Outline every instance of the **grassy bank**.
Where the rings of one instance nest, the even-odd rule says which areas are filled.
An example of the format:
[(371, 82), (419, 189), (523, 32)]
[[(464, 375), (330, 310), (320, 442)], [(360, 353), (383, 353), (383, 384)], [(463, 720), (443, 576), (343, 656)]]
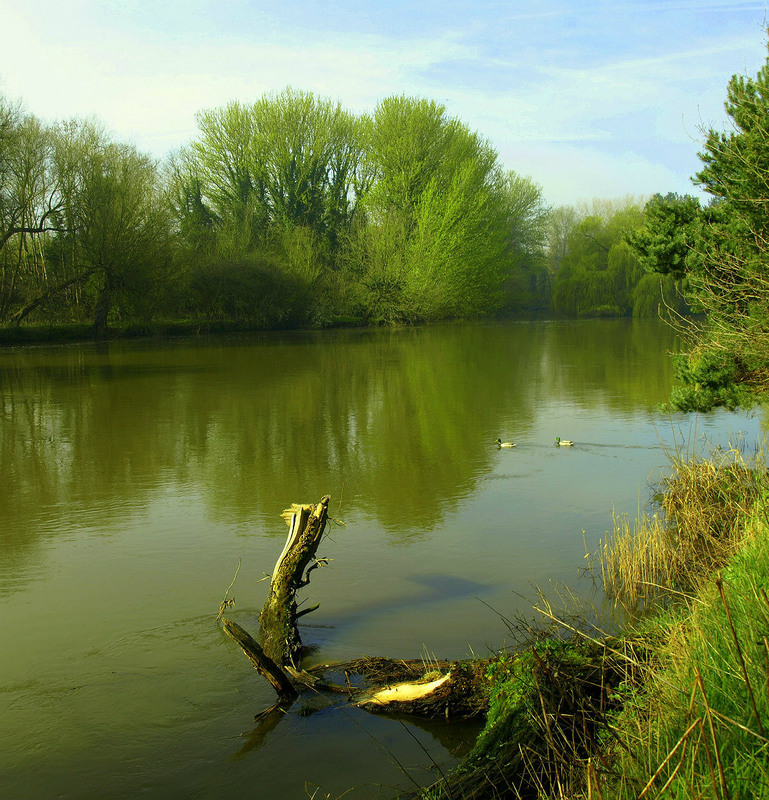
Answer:
[(711, 798), (726, 799), (769, 797), (769, 480), (763, 458), (747, 462), (739, 452), (729, 451), (704, 459), (675, 459), (657, 497), (660, 512), (630, 524), (618, 519), (593, 562), (626, 620), (619, 635), (607, 636), (565, 619), (561, 627), (572, 635), (534, 642), (517, 656), (503, 657), (490, 665), (493, 689), (486, 726), (473, 751), (454, 774), (423, 793), (422, 798), (626, 798)]

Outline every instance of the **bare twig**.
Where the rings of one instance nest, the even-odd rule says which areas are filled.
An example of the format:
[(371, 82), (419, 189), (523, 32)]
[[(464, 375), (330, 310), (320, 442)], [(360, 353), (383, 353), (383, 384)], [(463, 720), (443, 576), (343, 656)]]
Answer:
[(237, 569), (234, 576), (226, 591), (222, 602), (220, 605), (216, 623), (218, 624), (227, 608), (235, 605), (235, 598), (228, 598), (228, 595), (234, 584), (241, 567), (241, 560), (239, 557)]

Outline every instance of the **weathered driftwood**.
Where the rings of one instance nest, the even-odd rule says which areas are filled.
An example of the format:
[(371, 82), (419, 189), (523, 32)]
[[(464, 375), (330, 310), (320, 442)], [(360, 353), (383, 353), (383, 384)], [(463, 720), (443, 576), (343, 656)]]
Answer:
[(353, 695), (352, 700), (360, 707), (373, 713), (406, 714), (432, 718), (467, 719), (486, 713), (488, 705), (488, 691), (485, 672), (488, 661), (447, 661), (399, 660), (383, 658), (364, 658), (345, 664), (323, 669), (343, 670), (346, 676), (360, 676), (366, 685)]
[[(310, 686), (316, 690), (341, 691), (347, 693), (351, 701), (372, 712), (413, 714), (436, 718), (469, 718), (485, 712), (488, 702), (486, 682), (483, 672), (485, 662), (443, 662), (403, 661), (381, 658), (364, 658), (344, 665), (315, 667), (311, 673), (301, 669), (302, 644), (296, 620), (318, 607), (297, 611), (296, 592), (309, 583), (309, 574), (322, 562), (315, 558), (326, 524), (330, 497), (325, 495), (318, 504), (295, 505), (282, 513), (289, 527), (286, 543), (273, 571), (268, 596), (259, 617), (261, 646), (244, 630), (228, 620), (223, 620), (224, 630), (236, 640), (257, 669), (275, 687), (280, 702), (297, 696), (297, 687)], [(347, 686), (328, 682), (324, 675), (335, 672), (343, 673)]]

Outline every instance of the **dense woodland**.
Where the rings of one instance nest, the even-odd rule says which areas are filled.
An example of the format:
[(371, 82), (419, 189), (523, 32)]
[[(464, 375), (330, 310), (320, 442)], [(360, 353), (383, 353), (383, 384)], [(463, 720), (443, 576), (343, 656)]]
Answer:
[(539, 187), (528, 178), (505, 170), (491, 144), (433, 101), (399, 96), (385, 98), (372, 113), (356, 116), (330, 100), (290, 89), (267, 95), (250, 105), (236, 102), (199, 113), (197, 137), (161, 164), (87, 120), (45, 125), (15, 102), (0, 96), (0, 325), (9, 330), (32, 326), (87, 325), (92, 335), (105, 336), (111, 329), (157, 330), (168, 324), (189, 324), (194, 330), (396, 324), (517, 314), (534, 310), (569, 316), (651, 316), (663, 308), (672, 317), (694, 311), (704, 322), (689, 328), (692, 348), (676, 364), (682, 388), (672, 400), (678, 408), (749, 405), (769, 386), (769, 281), (766, 268), (769, 237), (769, 63), (753, 78), (734, 76), (728, 84), (726, 110), (732, 124), (730, 132), (703, 131), (702, 169), (692, 180), (711, 198), (672, 195), (549, 208)]
[(656, 314), (661, 300), (680, 308), (679, 276), (650, 274), (625, 240), (644, 220), (643, 201), (594, 202), (592, 206), (548, 208), (538, 187), (528, 178), (504, 170), (493, 147), (435, 102), (401, 96), (384, 99), (370, 115), (354, 116), (337, 103), (288, 88), (249, 104), (235, 103), (199, 113), (197, 138), (161, 163), (108, 135), (96, 122), (78, 120), (47, 126), (9, 99), (0, 98), (0, 324), (7, 326), (88, 324), (98, 336), (111, 329), (145, 328), (171, 321), (259, 328), (316, 327), (344, 324), (398, 324), (543, 310), (565, 315), (612, 316)]

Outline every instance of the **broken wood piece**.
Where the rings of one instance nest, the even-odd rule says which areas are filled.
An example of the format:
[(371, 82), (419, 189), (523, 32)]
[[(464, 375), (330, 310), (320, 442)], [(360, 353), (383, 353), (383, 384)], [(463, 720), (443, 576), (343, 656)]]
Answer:
[(395, 702), (412, 702), (423, 699), (444, 684), (450, 678), (450, 672), (434, 680), (423, 683), (402, 683), (373, 692), (358, 698), (358, 705), (364, 705), (371, 703), (383, 706)]
[(320, 607), (319, 603), (312, 606), (297, 612), (294, 617), (296, 621), (297, 620), (302, 617), (315, 611)]
[[(359, 693), (353, 700), (360, 707), (373, 713), (406, 714), (434, 718), (468, 719), (484, 714), (488, 707), (488, 689), (484, 674), (486, 662), (459, 661), (455, 662), (438, 662), (431, 665), (419, 661), (399, 662), (379, 658), (365, 659), (344, 666), (352, 672), (356, 672), (374, 681), (374, 688)], [(383, 677), (390, 671), (397, 682)]]
[(279, 701), (289, 702), (298, 697), (298, 693), (285, 673), (266, 655), (261, 647), (242, 627), (227, 619), (223, 619), (222, 624), (227, 634), (236, 641), (257, 670), (270, 682), (277, 692)]

